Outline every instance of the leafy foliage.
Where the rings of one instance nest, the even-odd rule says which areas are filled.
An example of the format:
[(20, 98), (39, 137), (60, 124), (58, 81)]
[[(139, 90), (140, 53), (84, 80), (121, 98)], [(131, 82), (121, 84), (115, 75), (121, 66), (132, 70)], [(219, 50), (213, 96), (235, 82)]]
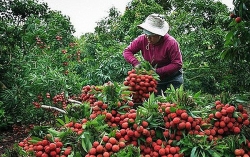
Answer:
[(120, 157), (118, 156), (127, 157), (139, 157), (140, 155), (140, 150), (139, 148), (132, 145), (129, 145), (127, 146), (116, 154), (112, 155), (115, 157)]
[[(46, 3), (39, 3), (33, 0), (24, 1), (14, 0), (12, 1), (1, 1), (1, 7), (2, 13), (0, 26), (1, 42), (1, 57), (0, 70), (1, 76), (0, 80), (4, 87), (3, 91), (1, 87), (1, 99), (4, 103), (3, 108), (6, 114), (2, 122), (3, 123), (14, 123), (18, 122), (27, 123), (25, 122), (32, 123), (37, 122), (37, 118), (44, 114), (43, 112), (35, 111), (33, 106), (30, 106), (35, 97), (39, 95), (44, 95), (48, 92), (56, 94), (61, 91), (74, 91), (79, 90), (80, 86), (76, 82), (80, 82), (78, 76), (69, 74), (66, 78), (64, 72), (68, 71), (63, 64), (64, 61), (74, 60), (66, 57), (60, 50), (65, 48), (71, 53), (67, 53), (73, 58), (76, 50), (73, 44), (74, 39), (71, 34), (74, 30), (72, 25), (71, 25), (68, 17), (64, 16), (59, 12), (51, 11), (48, 7)], [(11, 116), (11, 121), (7, 117)], [(27, 114), (26, 118), (22, 117)], [(38, 121), (43, 120), (39, 118)], [(46, 119), (46, 115), (43, 117)]]
[[(229, 149), (227, 145), (222, 141), (216, 141), (216, 143), (212, 142), (208, 142), (206, 136), (192, 135), (187, 135), (189, 136), (185, 136), (183, 140), (180, 141), (180, 144), (184, 146), (183, 147), (182, 152), (189, 156), (204, 157), (204, 156), (209, 157), (220, 157), (225, 156), (229, 157), (229, 156), (231, 152), (228, 154), (226, 153), (228, 150)], [(233, 154), (232, 156), (234, 156)]]
[[(228, 72), (229, 70), (227, 66), (231, 64), (221, 61), (219, 54), (221, 53), (224, 41), (224, 31), (226, 31), (225, 27), (229, 24), (228, 15), (228, 11), (225, 5), (220, 2), (216, 2), (209, 0), (198, 0), (194, 1), (186, 2), (184, 6), (183, 1), (172, 2), (176, 9), (173, 10), (173, 12), (169, 13), (167, 18), (169, 22), (171, 27), (170, 32), (179, 42), (181, 50), (182, 50), (184, 66), (184, 76), (185, 88), (196, 92), (200, 91), (207, 93), (215, 94), (227, 89), (227, 84), (220, 83), (224, 80), (227, 80)], [(202, 4), (208, 4), (205, 6)]]

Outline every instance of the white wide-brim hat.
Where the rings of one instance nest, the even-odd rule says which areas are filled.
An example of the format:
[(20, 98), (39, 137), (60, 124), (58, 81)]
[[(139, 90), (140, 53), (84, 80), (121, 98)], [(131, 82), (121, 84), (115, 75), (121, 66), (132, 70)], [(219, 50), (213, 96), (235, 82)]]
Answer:
[(138, 27), (145, 30), (153, 33), (154, 34), (160, 35), (163, 36), (168, 32), (169, 28), (169, 24), (165, 21), (163, 16), (158, 14), (152, 14), (148, 16), (142, 24), (138, 25)]

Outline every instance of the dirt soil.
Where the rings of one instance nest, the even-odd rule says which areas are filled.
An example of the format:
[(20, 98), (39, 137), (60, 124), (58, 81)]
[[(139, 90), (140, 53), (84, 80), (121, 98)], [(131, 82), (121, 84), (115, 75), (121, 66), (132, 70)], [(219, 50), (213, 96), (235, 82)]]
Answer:
[(21, 126), (14, 126), (13, 128), (9, 128), (5, 130), (4, 131), (0, 130), (0, 156), (5, 153), (7, 149), (11, 149), (15, 143), (17, 143), (28, 137), (29, 133), (28, 133), (29, 131), (30, 130), (25, 127)]

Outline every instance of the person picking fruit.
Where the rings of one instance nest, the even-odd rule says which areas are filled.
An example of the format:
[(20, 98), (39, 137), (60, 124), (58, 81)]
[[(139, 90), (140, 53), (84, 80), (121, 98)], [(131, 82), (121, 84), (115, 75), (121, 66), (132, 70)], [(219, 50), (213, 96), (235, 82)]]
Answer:
[(159, 75), (161, 81), (158, 81), (157, 90), (158, 91), (157, 95), (161, 94), (167, 90), (170, 86), (172, 84), (175, 88), (179, 88), (183, 84), (182, 61), (182, 56), (181, 51), (179, 47), (179, 43), (177, 42), (175, 38), (168, 34), (169, 29), (169, 25), (164, 19), (163, 15), (157, 14), (154, 13), (148, 16), (142, 24), (138, 25), (139, 28), (143, 30), (143, 34), (134, 39), (130, 44), (123, 52), (123, 56), (126, 61), (132, 65), (135, 69), (140, 68), (141, 64), (135, 56), (135, 54), (141, 51), (143, 59), (149, 62), (155, 68), (155, 72)]

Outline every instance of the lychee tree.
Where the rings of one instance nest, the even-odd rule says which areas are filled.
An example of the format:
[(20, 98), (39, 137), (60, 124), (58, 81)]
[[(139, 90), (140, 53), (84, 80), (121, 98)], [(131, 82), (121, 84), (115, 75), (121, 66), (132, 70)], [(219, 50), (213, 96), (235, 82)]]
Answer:
[(250, 38), (250, 15), (249, 17), (250, 12), (249, 7), (250, 9), (250, 2), (245, 0), (233, 0), (234, 8), (230, 14), (231, 22), (228, 27), (229, 32), (226, 34), (225, 38), (224, 49), (222, 53), (221, 54), (222, 59), (226, 60), (230, 62), (231, 62), (230, 68), (232, 74), (233, 72), (234, 76), (231, 80), (237, 80), (236, 83), (230, 83), (233, 84), (238, 84), (241, 89), (245, 87), (249, 86), (249, 72), (250, 68), (249, 64), (250, 58), (250, 52), (249, 54), (250, 48), (249, 42)]
[(236, 0), (232, 3), (234, 4), (234, 9), (229, 16), (233, 19), (232, 20), (229, 26), (229, 31), (227, 35), (226, 34), (225, 50), (222, 54), (222, 57), (227, 59), (236, 60), (234, 61), (244, 60), (248, 61), (250, 60), (250, 56), (249, 49), (250, 49), (249, 45), (249, 41), (250, 37), (249, 38), (250, 30), (249, 32), (250, 20), (250, 15), (249, 17), (250, 12), (249, 7), (250, 9), (250, 3), (249, 1), (241, 0)]
[(226, 78), (227, 74), (227, 63), (219, 61), (221, 60), (219, 55), (222, 50), (224, 42), (225, 27), (229, 24), (228, 17), (228, 12), (227, 6), (218, 1), (206, 0), (183, 1), (179, 0), (177, 1), (173, 1), (172, 3), (174, 10), (167, 13), (167, 19), (170, 25), (170, 29), (169, 33), (175, 37), (179, 42), (183, 57), (183, 63), (185, 88), (194, 91), (200, 91), (213, 94), (218, 93), (224, 90), (230, 90), (227, 84), (223, 84), (223, 80), (229, 78)]
[[(2, 117), (0, 117), (1, 124), (6, 124), (11, 125), (11, 123), (22, 122), (28, 121), (32, 123), (36, 121), (34, 115), (43, 114), (34, 111), (34, 108), (28, 105), (32, 102), (34, 98), (33, 96), (41, 92), (45, 96), (46, 92), (57, 93), (60, 87), (71, 89), (72, 85), (68, 86), (69, 81), (78, 82), (74, 78), (70, 79), (66, 77), (72, 77), (71, 73), (65, 77), (64, 71), (73, 64), (68, 65), (68, 61), (75, 59), (76, 62), (77, 49), (75, 44), (73, 35), (74, 29), (70, 22), (68, 17), (61, 14), (60, 12), (51, 10), (46, 3), (40, 3), (35, 0), (29, 0), (25, 1), (19, 0), (4, 0), (0, 2), (1, 17), (0, 26), (0, 45), (1, 49), (0, 52), (1, 56), (0, 63), (0, 81), (4, 86), (6, 88), (0, 88), (0, 99), (3, 103), (0, 108), (6, 114)], [(69, 52), (62, 52), (63, 49)], [(73, 58), (67, 58), (71, 56)], [(53, 91), (49, 90), (53, 88)], [(30, 116), (33, 118), (28, 118)]]

